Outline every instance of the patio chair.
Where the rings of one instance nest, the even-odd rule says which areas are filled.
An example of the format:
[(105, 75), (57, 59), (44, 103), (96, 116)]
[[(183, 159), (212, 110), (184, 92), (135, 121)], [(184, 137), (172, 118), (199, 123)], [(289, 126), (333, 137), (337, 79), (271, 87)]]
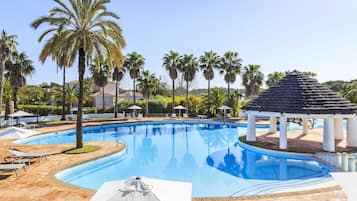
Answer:
[(183, 118), (188, 118), (188, 114), (187, 113), (183, 113)]
[(171, 118), (177, 118), (176, 113), (172, 113), (171, 116)]
[(143, 113), (138, 113), (138, 117), (139, 119), (143, 118)]
[(15, 171), (16, 176), (18, 176), (18, 170), (22, 168), (23, 168), (25, 172), (26, 170), (26, 165), (22, 163), (18, 163), (20, 164), (0, 164), (0, 171)]
[(20, 127), (27, 129), (30, 129), (35, 128), (39, 125), (37, 124), (28, 124), (25, 122), (20, 122), (19, 125), (20, 123)]
[(32, 159), (36, 158), (40, 161), (41, 158), (45, 158), (47, 161), (47, 156), (50, 154), (44, 153), (29, 153), (21, 151), (20, 150), (15, 148), (12, 148), (7, 150), (12, 154), (11, 158), (20, 159)]

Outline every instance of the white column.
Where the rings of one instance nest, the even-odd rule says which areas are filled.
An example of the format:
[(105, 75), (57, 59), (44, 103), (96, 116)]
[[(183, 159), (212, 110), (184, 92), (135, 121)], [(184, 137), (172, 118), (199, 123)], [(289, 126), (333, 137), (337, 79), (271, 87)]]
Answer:
[(357, 147), (357, 117), (353, 117), (355, 118), (349, 118), (347, 121), (347, 145), (353, 147)]
[(343, 140), (344, 138), (342, 123), (343, 125), (343, 119), (341, 118), (335, 118), (334, 121), (334, 135), (336, 140)]
[(277, 118), (273, 116), (271, 116), (270, 119), (270, 131), (269, 129), (270, 133), (275, 133), (276, 131)]
[(250, 113), (248, 113), (248, 122), (247, 133), (246, 140), (249, 141), (256, 141), (256, 119), (255, 115), (254, 115)]
[(332, 118), (325, 118), (324, 121), (323, 141), (323, 150), (326, 151), (331, 152), (335, 152), (335, 148), (334, 133), (334, 119)]
[(309, 128), (308, 119), (307, 118), (303, 118), (302, 120), (303, 130), (303, 134), (308, 134)]
[(282, 149), (287, 149), (287, 117), (285, 116), (280, 116), (280, 131), (279, 144), (279, 148)]

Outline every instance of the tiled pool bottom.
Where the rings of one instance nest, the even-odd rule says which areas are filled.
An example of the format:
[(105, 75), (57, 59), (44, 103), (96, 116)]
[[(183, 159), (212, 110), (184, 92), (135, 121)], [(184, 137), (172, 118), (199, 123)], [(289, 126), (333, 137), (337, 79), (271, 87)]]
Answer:
[[(172, 180), (191, 182), (193, 186), (193, 197), (229, 196), (251, 195), (271, 193), (297, 187), (321, 183), (332, 180), (328, 173), (331, 169), (311, 159), (289, 155), (280, 155), (260, 152), (256, 150), (249, 150), (240, 146), (237, 142), (238, 133), (245, 133), (245, 126), (202, 123), (162, 122), (160, 123), (144, 123), (87, 128), (85, 132), (85, 139), (93, 141), (111, 141), (115, 140), (123, 142), (127, 145), (127, 152), (117, 154), (66, 170), (57, 175), (60, 180), (95, 190), (103, 183), (110, 180), (123, 179), (135, 175)], [(56, 138), (59, 142), (67, 141), (74, 133), (68, 132), (62, 136), (54, 136), (50, 139), (36, 139), (40, 142), (46, 142), (54, 143)], [(26, 142), (34, 144), (35, 140)], [(262, 131), (267, 128), (257, 128)]]

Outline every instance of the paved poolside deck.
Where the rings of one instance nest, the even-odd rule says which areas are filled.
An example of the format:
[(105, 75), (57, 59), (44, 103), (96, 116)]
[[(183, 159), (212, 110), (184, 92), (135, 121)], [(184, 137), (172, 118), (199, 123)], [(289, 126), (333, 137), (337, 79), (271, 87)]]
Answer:
[[(14, 173), (6, 173), (0, 172), (0, 201), (44, 200), (83, 201), (88, 200), (94, 195), (94, 191), (64, 183), (58, 180), (54, 176), (55, 173), (67, 167), (89, 160), (122, 150), (125, 147), (112, 142), (95, 142), (91, 143), (100, 146), (100, 150), (90, 153), (78, 155), (74, 155), (60, 154), (49, 156), (47, 161), (43, 159), (41, 163), (36, 162), (32, 164), (26, 173), (20, 171), (19, 177), (15, 177)], [(194, 198), (193, 201), (227, 201), (250, 200), (263, 201), (261, 200), (274, 201), (283, 200), (287, 201), (296, 200), (328, 200), (333, 201), (342, 200), (347, 200), (346, 196), (339, 186), (330, 187), (305, 191), (256, 196), (228, 198)], [(10, 140), (0, 140), (0, 160), (8, 155), (7, 149), (12, 146), (20, 148), (25, 151), (42, 152), (52, 152), (62, 150), (72, 145), (14, 145)], [(54, 125), (44, 126), (36, 130), (46, 133), (61, 130), (71, 129), (76, 126), (73, 124)], [(104, 124), (117, 123), (112, 121), (105, 121), (103, 122), (93, 122), (85, 123), (86, 126), (91, 125), (102, 125)], [(153, 121), (156, 120), (165, 120), (162, 118), (150, 118), (145, 120)]]
[[(303, 134), (301, 130), (289, 131), (287, 135), (288, 139), (288, 148), (282, 151), (294, 152), (314, 154), (314, 153), (323, 151), (322, 147), (323, 137), (322, 133), (324, 129), (318, 128), (316, 129), (310, 129), (308, 134)], [(281, 151), (279, 148), (279, 132), (275, 133), (263, 132), (257, 132), (256, 137), (257, 135), (257, 141), (253, 142), (247, 142), (244, 135), (239, 138), (243, 142), (254, 146)], [(346, 146), (346, 140), (335, 140), (335, 144), (336, 152), (345, 152), (352, 153), (357, 152), (357, 148), (351, 147)]]

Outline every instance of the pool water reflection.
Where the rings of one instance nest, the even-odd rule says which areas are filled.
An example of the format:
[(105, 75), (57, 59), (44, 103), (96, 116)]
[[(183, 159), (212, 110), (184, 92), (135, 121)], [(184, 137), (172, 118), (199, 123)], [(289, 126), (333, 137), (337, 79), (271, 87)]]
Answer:
[[(194, 197), (209, 196), (232, 196), (270, 193), (292, 185), (296, 186), (325, 181), (330, 179), (328, 174), (329, 168), (309, 159), (283, 156), (275, 156), (244, 149), (238, 143), (238, 135), (246, 132), (246, 127), (233, 124), (190, 122), (150, 122), (144, 123), (126, 124), (87, 128), (84, 132), (84, 141), (116, 141), (125, 143), (127, 147), (127, 153), (124, 157), (116, 156), (97, 160), (90, 163), (79, 166), (58, 174), (58, 178), (66, 182), (92, 189), (97, 189), (106, 181), (121, 179), (136, 175), (172, 180), (192, 182)], [(68, 143), (76, 141), (74, 131), (68, 131), (57, 134), (29, 139), (19, 142), (30, 144), (47, 144)], [(265, 126), (256, 130), (267, 130)]]

